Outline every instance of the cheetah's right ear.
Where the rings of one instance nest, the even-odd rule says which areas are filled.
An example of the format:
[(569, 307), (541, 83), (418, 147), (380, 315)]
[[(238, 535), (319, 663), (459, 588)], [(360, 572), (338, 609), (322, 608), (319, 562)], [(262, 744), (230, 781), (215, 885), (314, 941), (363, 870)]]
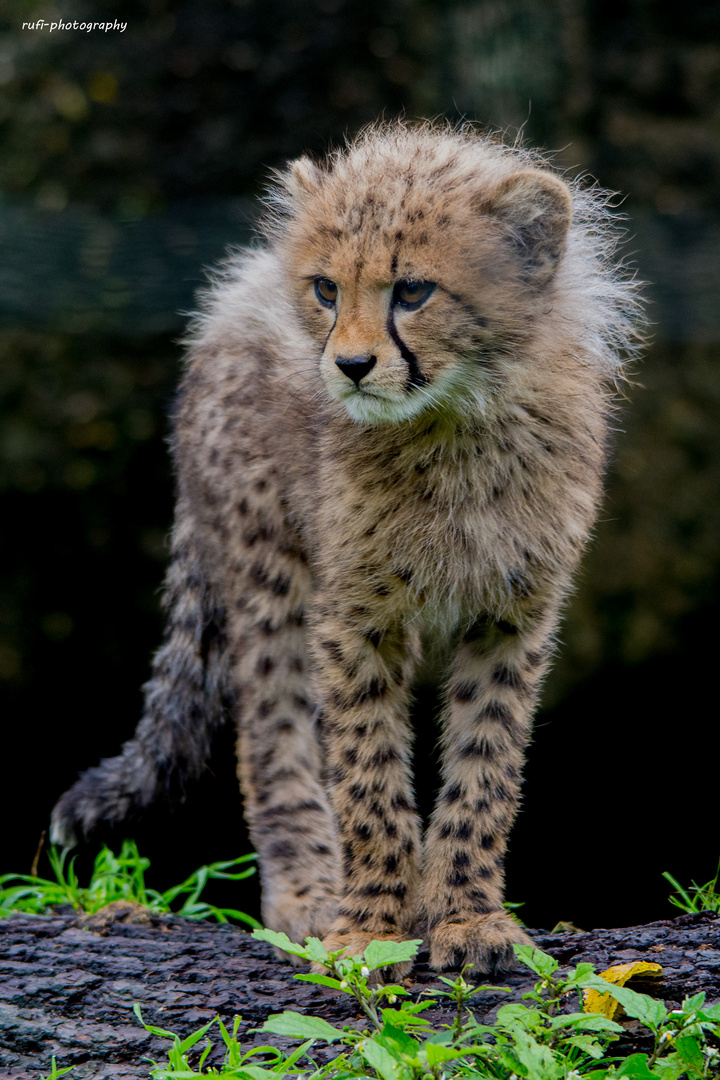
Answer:
[(564, 250), (565, 242), (572, 216), (572, 200), (569, 188), (560, 178), (551, 173), (538, 170), (525, 170), (507, 176), (482, 198), (479, 208), (485, 213), (492, 214), (508, 227), (507, 236), (513, 247), (523, 260), (524, 271), (528, 282), (539, 288), (547, 284), (554, 274)]
[(321, 185), (324, 177), (323, 170), (307, 156), (303, 156), (292, 163), (286, 175), (286, 187), (292, 198), (299, 202), (303, 202), (310, 196), (316, 193)]

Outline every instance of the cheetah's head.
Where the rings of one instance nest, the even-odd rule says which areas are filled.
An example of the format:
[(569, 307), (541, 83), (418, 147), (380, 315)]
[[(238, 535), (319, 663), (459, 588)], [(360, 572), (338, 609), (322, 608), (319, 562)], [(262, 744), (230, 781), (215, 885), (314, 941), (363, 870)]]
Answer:
[(534, 167), (518, 168), (518, 157), (479, 137), (469, 140), (450, 133), (400, 127), (394, 138), (380, 132), (331, 157), (322, 168), (305, 157), (294, 163), (285, 179), (288, 209), (279, 246), (291, 284), (295, 306), (318, 347), (320, 376), (330, 397), (343, 404), (352, 420), (367, 423), (401, 422), (426, 411), (482, 415), (531, 330), (536, 313), (546, 307), (572, 215), (569, 188), (553, 174)]

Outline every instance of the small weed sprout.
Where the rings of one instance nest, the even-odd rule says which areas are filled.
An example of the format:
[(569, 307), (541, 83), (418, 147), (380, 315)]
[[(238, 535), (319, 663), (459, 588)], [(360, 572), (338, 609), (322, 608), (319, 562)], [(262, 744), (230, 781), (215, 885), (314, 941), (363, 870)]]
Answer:
[(720, 860), (717, 871), (713, 879), (702, 886), (693, 881), (687, 890), (668, 872), (663, 872), (663, 876), (673, 887), (678, 895), (672, 895), (668, 898), (671, 903), (686, 913), (696, 913), (702, 911), (720, 912), (720, 894), (717, 890), (717, 885), (720, 878)]
[(88, 887), (81, 887), (75, 869), (75, 858), (68, 861), (68, 852), (51, 847), (47, 854), (56, 880), (45, 879), (34, 875), (7, 874), (0, 876), (0, 916), (16, 913), (43, 914), (60, 905), (70, 905), (78, 911), (93, 914), (111, 903), (121, 901), (142, 905), (152, 911), (197, 919), (213, 918), (222, 923), (233, 919), (258, 928), (258, 921), (236, 909), (217, 907), (200, 900), (201, 894), (209, 880), (241, 880), (255, 873), (254, 854), (201, 867), (180, 884), (162, 892), (149, 888), (145, 882), (145, 874), (150, 865), (150, 860), (140, 855), (134, 840), (125, 840), (122, 845), (120, 854), (116, 855), (105, 845), (97, 856)]

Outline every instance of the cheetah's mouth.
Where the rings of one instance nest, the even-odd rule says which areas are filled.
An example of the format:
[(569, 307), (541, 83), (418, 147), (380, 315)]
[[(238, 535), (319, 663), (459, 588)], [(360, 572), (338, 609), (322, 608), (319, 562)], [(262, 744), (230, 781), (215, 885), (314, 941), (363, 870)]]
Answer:
[(426, 412), (452, 415), (457, 419), (464, 417), (487, 417), (492, 410), (492, 387), (477, 377), (476, 364), (470, 368), (460, 365), (440, 373), (436, 378), (421, 385), (414, 384), (404, 393), (390, 392), (386, 389), (373, 384), (340, 386), (336, 384), (329, 387), (331, 395), (343, 405), (350, 419), (357, 422), (375, 424), (404, 422)]

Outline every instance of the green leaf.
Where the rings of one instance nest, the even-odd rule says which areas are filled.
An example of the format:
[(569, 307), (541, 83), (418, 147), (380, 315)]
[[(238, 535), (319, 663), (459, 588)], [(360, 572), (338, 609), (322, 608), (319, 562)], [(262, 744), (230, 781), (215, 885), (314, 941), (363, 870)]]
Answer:
[(374, 1036), (374, 1041), (396, 1055), (400, 1060), (404, 1055), (413, 1058), (417, 1055), (418, 1047), (417, 1041), (400, 1028), (391, 1023), (384, 1023), (382, 1031)]
[(663, 1003), (647, 995), (638, 993), (626, 987), (617, 986), (594, 974), (584, 981), (584, 986), (609, 994), (622, 1005), (628, 1016), (639, 1020), (653, 1031), (657, 1031), (668, 1015), (668, 1011)]
[(327, 964), (328, 955), (320, 939), (316, 937), (308, 937), (306, 943), (306, 954), (309, 960), (314, 963)]
[(306, 1015), (291, 1011), (286, 1011), (281, 1014), (271, 1015), (265, 1022), (260, 1030), (290, 1038), (311, 1039), (321, 1039), (327, 1042), (334, 1042), (343, 1037), (343, 1032), (337, 1029), (322, 1018)]
[[(273, 1070), (268, 1069), (261, 1066), (249, 1064), (239, 1066), (230, 1074), (233, 1079), (242, 1080), (276, 1080), (278, 1074)], [(177, 1074), (172, 1074), (172, 1080), (175, 1080)]]
[(558, 968), (560, 964), (553, 957), (532, 946), (513, 944), (513, 949), (517, 958), (524, 964), (543, 978), (550, 978)]
[(621, 1063), (617, 1073), (617, 1077), (627, 1077), (631, 1080), (657, 1080), (658, 1074), (653, 1072), (648, 1068), (647, 1059), (647, 1054), (641, 1053), (636, 1053), (631, 1055)]
[(466, 1049), (459, 1047), (448, 1047), (435, 1043), (431, 1041), (427, 1041), (422, 1048), (424, 1050), (429, 1069), (433, 1069), (444, 1061), (452, 1060), (464, 1055)]
[(139, 1002), (135, 1002), (133, 1005), (133, 1011), (143, 1027), (150, 1033), (166, 1038), (170, 1038), (179, 1041), (173, 1032), (146, 1024), (141, 1013), (141, 1007)]
[(565, 1047), (575, 1047), (595, 1059), (599, 1059), (603, 1057), (604, 1049), (591, 1035), (575, 1035), (563, 1040), (562, 1046), (564, 1050)]
[(283, 932), (278, 932), (265, 928), (253, 930), (252, 937), (258, 940), (267, 942), (288, 953), (299, 956), (303, 958), (307, 958), (307, 949), (303, 946), (297, 943), (291, 942), (287, 935)]
[(586, 962), (581, 962), (575, 968), (570, 970), (567, 980), (565, 980), (565, 985), (568, 989), (573, 988), (577, 985), (582, 983), (586, 978), (594, 973), (594, 965)]
[(688, 1013), (696, 1012), (702, 1009), (705, 1003), (706, 993), (701, 991), (691, 997), (687, 997), (683, 1000), (682, 1007), (683, 1012)]
[(384, 1080), (403, 1080), (411, 1075), (410, 1070), (392, 1053), (373, 1039), (368, 1039), (359, 1044), (358, 1049), (363, 1059), (375, 1069)]
[(696, 1071), (702, 1076), (704, 1072), (705, 1064), (705, 1060), (700, 1046), (697, 1039), (692, 1036), (684, 1036), (682, 1035), (677, 1037), (675, 1044), (678, 1056), (687, 1067)]
[(563, 1014), (550, 1018), (550, 1027), (554, 1029), (566, 1026), (578, 1027), (588, 1031), (606, 1031), (622, 1033), (624, 1029), (620, 1024), (600, 1014), (576, 1012), (578, 1013)]
[(184, 1054), (196, 1044), (217, 1021), (217, 1016), (215, 1018), (193, 1033), (180, 1043), (179, 1049), (180, 1053)]
[(274, 1075), (280, 1074), (284, 1077), (300, 1058), (309, 1050), (312, 1045), (311, 1039), (303, 1043), (298, 1047), (287, 1057), (281, 1056), (277, 1063), (273, 1068)]
[(535, 1080), (560, 1080), (566, 1070), (556, 1061), (550, 1048), (539, 1044), (529, 1033), (517, 1031), (515, 1035), (515, 1051), (520, 1062), (525, 1067), (528, 1076)]
[(371, 941), (364, 951), (363, 956), (365, 964), (370, 970), (374, 970), (395, 964), (410, 961), (415, 957), (423, 939), (404, 941)]
[(432, 1006), (432, 1002), (428, 1001), (414, 1004), (402, 1003), (399, 1008), (385, 1008), (381, 1010), (382, 1019), (384, 1024), (389, 1024), (403, 1029), (412, 1028), (424, 1028), (429, 1026), (429, 1021), (417, 1014)]
[(500, 1007), (497, 1011), (497, 1020), (500, 1027), (505, 1028), (518, 1028), (525, 1029), (538, 1027), (541, 1020), (541, 1013), (536, 1009), (530, 1009), (519, 1003), (511, 1003)]
[(652, 1070), (663, 1080), (679, 1080), (680, 1077), (686, 1075), (686, 1066), (677, 1053), (674, 1052), (664, 1057), (659, 1058), (655, 1063)]
[(341, 984), (341, 980), (328, 976), (311, 973), (299, 973), (294, 976), (295, 979), (329, 987), (336, 990), (344, 989)]

